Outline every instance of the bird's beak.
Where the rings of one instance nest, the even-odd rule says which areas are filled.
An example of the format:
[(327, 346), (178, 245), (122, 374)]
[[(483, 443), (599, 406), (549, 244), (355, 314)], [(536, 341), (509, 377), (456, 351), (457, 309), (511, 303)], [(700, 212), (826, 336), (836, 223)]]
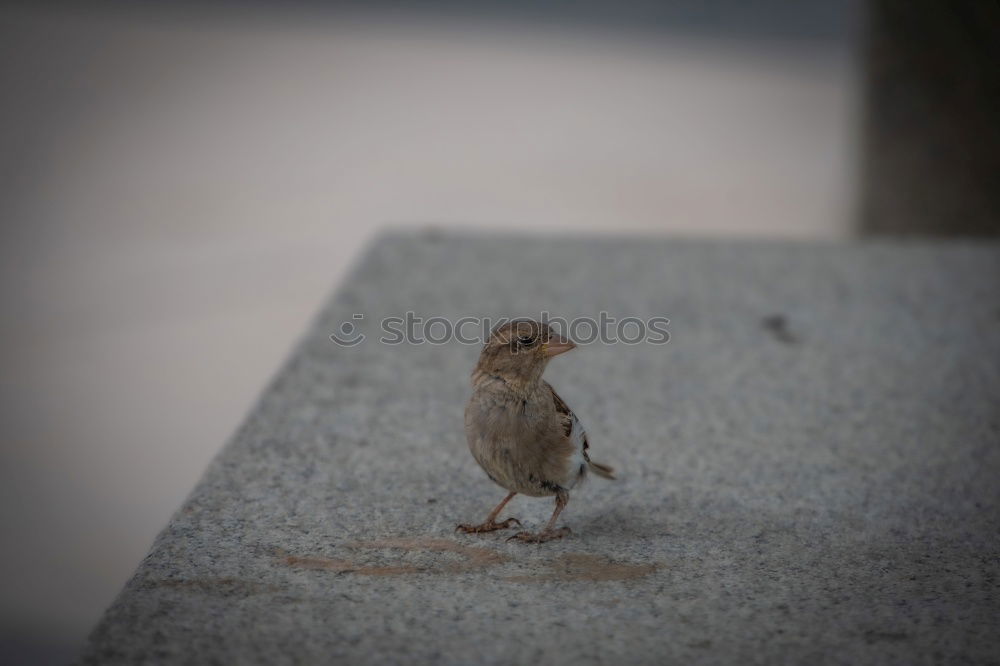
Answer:
[(552, 357), (574, 349), (577, 345), (570, 340), (553, 334), (547, 342), (543, 344), (543, 350), (545, 357)]

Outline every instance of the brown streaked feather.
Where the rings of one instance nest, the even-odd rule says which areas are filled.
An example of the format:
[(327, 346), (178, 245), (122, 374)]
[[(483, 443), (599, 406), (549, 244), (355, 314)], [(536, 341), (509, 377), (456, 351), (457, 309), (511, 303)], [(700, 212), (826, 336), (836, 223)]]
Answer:
[[(557, 414), (559, 415), (567, 439), (571, 435), (574, 421), (577, 420), (574, 414), (565, 402), (555, 391), (549, 383), (542, 382), (547, 386), (551, 393)], [(587, 452), (589, 448), (589, 442), (585, 431), (582, 431), (583, 454), (585, 459), (589, 462), (591, 461)], [(582, 424), (580, 424), (581, 430), (582, 430)]]
[[(548, 383), (543, 381), (551, 393), (554, 405), (563, 427), (566, 437), (570, 438), (574, 421), (578, 421), (572, 411), (566, 403)], [(588, 451), (590, 447), (588, 437), (581, 424), (578, 424), (581, 429), (582, 453), (591, 471), (604, 478), (611, 480), (615, 479), (613, 467), (591, 461)]]
[(555, 407), (555, 409), (560, 418), (566, 437), (570, 436), (572, 429), (574, 415), (568, 406), (555, 391), (550, 384), (544, 382), (551, 394)]

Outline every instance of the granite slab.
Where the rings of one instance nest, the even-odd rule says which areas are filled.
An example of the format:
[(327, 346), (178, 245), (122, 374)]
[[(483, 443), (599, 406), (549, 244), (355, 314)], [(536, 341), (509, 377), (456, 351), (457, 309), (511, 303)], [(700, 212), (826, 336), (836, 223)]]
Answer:
[[(872, 242), (844, 244), (595, 237), (479, 236), (431, 231), (383, 234), (373, 243), (168, 525), (92, 634), (81, 663), (349, 664), (984, 663), (1000, 661), (1000, 244)], [(390, 345), (378, 341), (382, 318), (414, 313), (425, 318), (536, 316), (543, 311), (562, 317), (669, 317), (669, 344), (589, 344), (554, 360), (546, 374), (588, 428), (594, 457), (619, 469), (617, 482), (594, 479), (572, 495), (562, 521), (574, 534), (540, 546), (504, 542), (510, 531), (478, 536), (454, 534), (455, 523), (479, 520), (502, 496), (467, 452), (461, 416), (479, 346), (459, 343)], [(533, 527), (548, 519), (551, 500), (516, 497), (507, 512)], [(368, 338), (351, 348), (331, 342), (345, 321)]]

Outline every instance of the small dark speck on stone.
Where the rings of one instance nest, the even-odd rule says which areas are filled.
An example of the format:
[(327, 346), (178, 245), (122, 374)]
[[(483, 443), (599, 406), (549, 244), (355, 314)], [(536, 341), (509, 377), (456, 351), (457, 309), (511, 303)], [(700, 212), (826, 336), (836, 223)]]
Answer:
[(437, 502), (437, 499), (432, 497), (433, 498), (428, 498), (427, 501), (428, 504), (432, 504)]
[(865, 635), (866, 643), (871, 644), (878, 642), (899, 642), (909, 640), (909, 635), (905, 632), (877, 631), (868, 631)]
[(769, 331), (778, 341), (784, 344), (795, 344), (799, 342), (799, 338), (792, 333), (789, 329), (787, 320), (785, 316), (780, 314), (772, 314), (764, 317), (761, 322), (765, 330)]
[(441, 241), (444, 237), (444, 231), (440, 227), (432, 226), (428, 226), (423, 229), (423, 235), (426, 240), (433, 242)]

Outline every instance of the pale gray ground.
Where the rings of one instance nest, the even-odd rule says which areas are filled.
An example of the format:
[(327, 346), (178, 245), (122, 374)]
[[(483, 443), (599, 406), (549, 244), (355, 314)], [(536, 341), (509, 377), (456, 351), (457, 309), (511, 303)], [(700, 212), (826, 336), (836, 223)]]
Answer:
[[(998, 580), (1000, 405), (1000, 246), (963, 244), (812, 244), (470, 237), (426, 234), (383, 236), (353, 273), (165, 531), (93, 634), (84, 660), (91, 663), (305, 663), (486, 663), (889, 662), (988, 661), (1000, 659)], [(587, 424), (595, 457), (620, 469), (619, 482), (592, 481), (573, 496), (563, 518), (573, 537), (540, 546), (504, 543), (505, 532), (478, 537), (452, 534), (455, 522), (479, 520), (504, 493), (487, 481), (466, 450), (461, 417), (477, 346), (386, 346), (372, 339), (352, 349), (337, 347), (326, 336), (357, 311), (367, 315), (362, 328), (377, 339), (379, 318), (412, 310), (424, 316), (536, 314), (543, 309), (570, 318), (606, 310), (615, 316), (670, 316), (673, 339), (666, 346), (587, 345), (552, 362), (547, 377)], [(508, 512), (535, 526), (551, 511), (550, 501), (517, 498)]]

